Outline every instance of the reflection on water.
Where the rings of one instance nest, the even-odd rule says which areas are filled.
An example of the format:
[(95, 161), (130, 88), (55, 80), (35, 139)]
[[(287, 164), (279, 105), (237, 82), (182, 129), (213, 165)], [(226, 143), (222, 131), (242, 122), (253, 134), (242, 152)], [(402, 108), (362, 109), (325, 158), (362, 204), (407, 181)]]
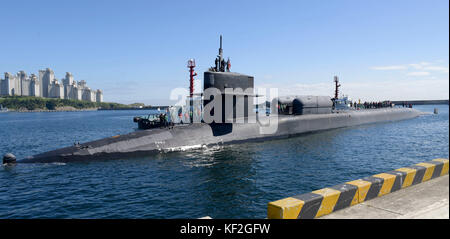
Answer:
[[(0, 218), (196, 218), (208, 215), (214, 218), (265, 218), (268, 202), (416, 163), (439, 157), (449, 157), (448, 105), (435, 106), (418, 106), (422, 111), (432, 112), (436, 106), (439, 110), (439, 115), (429, 114), (410, 120), (331, 130), (291, 138), (223, 146), (210, 147), (188, 151), (163, 153), (144, 157), (61, 164), (27, 164), (10, 167), (3, 166), (0, 170), (0, 200)], [(132, 116), (146, 114), (141, 111), (101, 111), (97, 112), (9, 113), (1, 114), (0, 123), (2, 128), (0, 146), (2, 153), (14, 152), (18, 158), (69, 145), (76, 141), (83, 142), (133, 131), (137, 127), (132, 121)]]

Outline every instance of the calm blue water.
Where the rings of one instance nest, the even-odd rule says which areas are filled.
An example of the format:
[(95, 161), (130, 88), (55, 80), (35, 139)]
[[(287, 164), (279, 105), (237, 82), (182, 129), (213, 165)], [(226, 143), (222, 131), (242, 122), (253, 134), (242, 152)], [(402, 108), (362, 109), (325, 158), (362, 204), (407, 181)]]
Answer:
[[(0, 171), (0, 218), (196, 218), (208, 215), (214, 218), (265, 218), (268, 202), (416, 163), (449, 156), (449, 105), (432, 106), (417, 106), (421, 111), (432, 112), (436, 106), (439, 110), (439, 115), (430, 114), (410, 120), (326, 131), (288, 139), (228, 146), (221, 148), (162, 154), (145, 157), (84, 163), (50, 164), (20, 164), (13, 167), (1, 166)], [(131, 120), (134, 115), (143, 115), (145, 111), (99, 111), (94, 112), (10, 113), (0, 114), (0, 153), (13, 152), (18, 158), (70, 145), (77, 141), (83, 142), (133, 131), (136, 126)]]

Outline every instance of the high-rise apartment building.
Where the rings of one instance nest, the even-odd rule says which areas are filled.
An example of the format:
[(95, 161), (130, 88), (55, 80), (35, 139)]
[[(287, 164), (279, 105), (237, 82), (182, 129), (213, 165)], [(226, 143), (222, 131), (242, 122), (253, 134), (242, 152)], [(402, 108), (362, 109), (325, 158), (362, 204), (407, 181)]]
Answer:
[(72, 73), (66, 72), (65, 78), (62, 79), (62, 83), (56, 79), (53, 70), (49, 68), (43, 70), (39, 70), (38, 76), (32, 74), (28, 77), (24, 71), (20, 71), (15, 75), (5, 72), (5, 78), (0, 80), (0, 95), (7, 96), (33, 96), (51, 98), (82, 100), (94, 102), (103, 102), (103, 92), (100, 90), (95, 91), (90, 89), (87, 85), (86, 81), (82, 80), (78, 82), (75, 81)]

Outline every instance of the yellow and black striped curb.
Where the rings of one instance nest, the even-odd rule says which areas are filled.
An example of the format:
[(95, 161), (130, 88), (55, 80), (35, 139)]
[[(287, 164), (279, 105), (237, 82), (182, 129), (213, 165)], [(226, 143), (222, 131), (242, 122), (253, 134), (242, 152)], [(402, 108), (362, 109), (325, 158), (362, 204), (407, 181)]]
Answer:
[(414, 165), (375, 175), (361, 179), (318, 190), (312, 192), (291, 197), (268, 203), (267, 212), (268, 219), (313, 219), (350, 206), (396, 191), (400, 189), (426, 181), (447, 174), (449, 170), (449, 159), (434, 159), (434, 160)]

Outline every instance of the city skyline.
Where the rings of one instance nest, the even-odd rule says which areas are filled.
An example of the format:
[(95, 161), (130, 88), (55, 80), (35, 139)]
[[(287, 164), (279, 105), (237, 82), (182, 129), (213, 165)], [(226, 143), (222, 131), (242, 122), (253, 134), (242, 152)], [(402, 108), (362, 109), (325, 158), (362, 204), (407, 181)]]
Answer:
[[(294, 1), (272, 2), (268, 1), (250, 2), (229, 1), (225, 4), (214, 4), (204, 1), (191, 3), (181, 1), (161, 2), (131, 1), (126, 4), (119, 1), (85, 1), (69, 2), (45, 1), (5, 2), (4, 20), (0, 25), (9, 36), (2, 38), (0, 65), (0, 70), (16, 72), (23, 70), (27, 72), (49, 66), (57, 72), (73, 69), (79, 79), (91, 79), (91, 87), (103, 89), (106, 93), (105, 101), (123, 103), (140, 102), (153, 105), (170, 104), (169, 98), (171, 90), (178, 87), (189, 88), (187, 60), (194, 57), (197, 64), (196, 91), (200, 90), (204, 71), (214, 65), (214, 59), (217, 53), (219, 34), (223, 35), (224, 56), (231, 58), (231, 71), (255, 76), (255, 87), (279, 87), (280, 95), (293, 94), (333, 95), (333, 76), (339, 76), (342, 86), (341, 91), (352, 98), (370, 101), (387, 100), (406, 100), (449, 99), (448, 54), (448, 1), (387, 1), (365, 2), (345, 0), (320, 2)], [(34, 17), (36, 11), (52, 12)], [(20, 10), (22, 17), (16, 18), (14, 13)]]
[(103, 102), (103, 91), (99, 89), (93, 90), (87, 86), (86, 80), (75, 81), (72, 73), (66, 72), (65, 77), (60, 80), (56, 78), (54, 72), (51, 68), (47, 68), (44, 70), (39, 70), (38, 77), (32, 72), (29, 77), (25, 71), (21, 70), (15, 75), (8, 72), (4, 72), (4, 79), (0, 78), (0, 96), (31, 96), (47, 98), (54, 98), (80, 100), (94, 102)]

